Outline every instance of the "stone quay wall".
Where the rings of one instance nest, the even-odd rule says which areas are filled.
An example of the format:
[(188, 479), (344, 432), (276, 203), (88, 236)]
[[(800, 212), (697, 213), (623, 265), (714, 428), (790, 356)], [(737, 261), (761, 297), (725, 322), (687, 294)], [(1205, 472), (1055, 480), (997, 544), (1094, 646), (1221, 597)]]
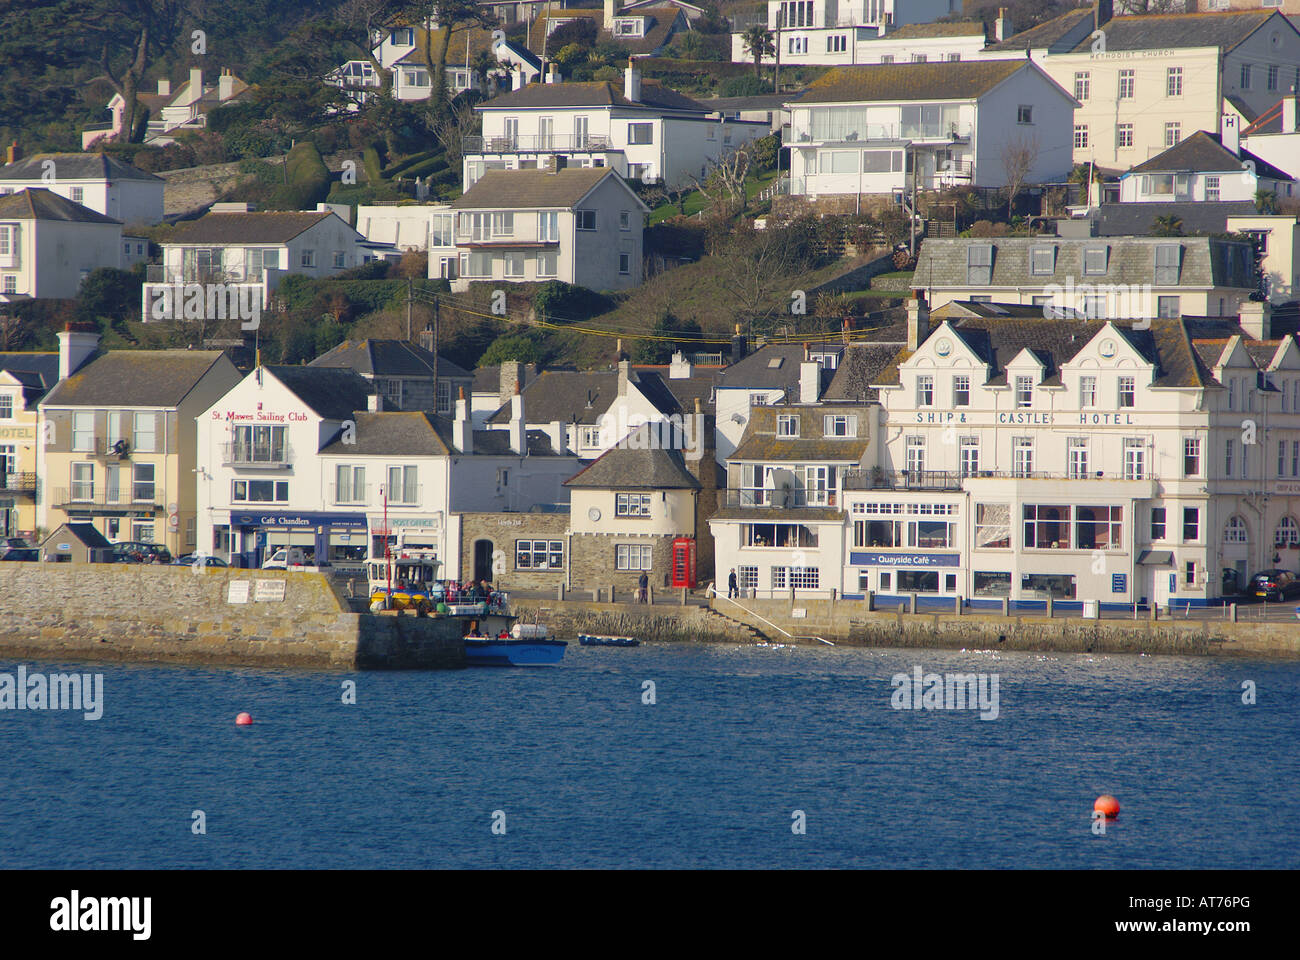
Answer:
[[(457, 620), (352, 613), (344, 596), (327, 575), (315, 573), (208, 568), (200, 572), (183, 566), (51, 563), (0, 563), (0, 657), (297, 667), (331, 670), (445, 668), (464, 666), (464, 647)], [(248, 583), (246, 603), (231, 602), (231, 583)], [(282, 599), (257, 599), (260, 583), (264, 596), (279, 597), (277, 584), (283, 584)]]
[(515, 610), (523, 623), (538, 622), (548, 625), (558, 639), (574, 640), (579, 634), (626, 636), (649, 642), (692, 642), (751, 643), (755, 641), (754, 631), (740, 624), (712, 614), (708, 608), (692, 605), (677, 607), (664, 604), (648, 605), (565, 600), (539, 601), (531, 599), (516, 605)]

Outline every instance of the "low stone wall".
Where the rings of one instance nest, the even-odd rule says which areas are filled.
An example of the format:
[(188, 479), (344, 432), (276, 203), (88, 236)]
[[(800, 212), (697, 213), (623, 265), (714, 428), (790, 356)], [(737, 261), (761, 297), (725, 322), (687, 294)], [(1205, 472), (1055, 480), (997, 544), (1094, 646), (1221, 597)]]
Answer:
[(582, 602), (567, 600), (563, 601), (523, 601), (515, 610), (522, 622), (538, 622), (548, 625), (559, 639), (573, 639), (579, 634), (630, 636), (649, 642), (700, 642), (751, 643), (754, 638), (752, 632), (739, 625), (713, 615), (705, 607)]
[[(321, 669), (396, 669), (464, 666), (464, 648), (457, 621), (351, 612), (338, 587), (324, 574), (210, 568), (197, 574), (189, 567), (147, 565), (0, 563), (0, 656), (12, 658), (131, 661), (302, 667)], [(257, 582), (284, 583), (284, 599), (256, 601)], [(229, 603), (229, 586), (237, 580), (249, 583), (248, 603)]]
[(1022, 615), (1006, 617), (983, 614), (870, 612), (865, 600), (830, 600), (746, 599), (739, 604), (716, 597), (711, 604), (726, 617), (751, 625), (775, 641), (816, 643), (815, 636), (840, 644), (881, 647), (962, 649), (966, 648), (1103, 653), (1215, 654), (1300, 659), (1300, 625), (1280, 622), (1229, 623), (1224, 621), (1132, 620), (1091, 620)]

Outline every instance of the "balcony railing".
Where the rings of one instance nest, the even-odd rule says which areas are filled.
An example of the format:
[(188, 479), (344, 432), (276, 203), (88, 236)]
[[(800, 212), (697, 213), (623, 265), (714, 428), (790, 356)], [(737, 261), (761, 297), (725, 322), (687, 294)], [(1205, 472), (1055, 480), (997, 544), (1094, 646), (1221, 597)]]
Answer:
[(33, 472), (0, 474), (0, 494), (34, 495), (37, 490), (37, 475)]
[(865, 124), (857, 129), (829, 131), (819, 137), (807, 128), (792, 130), (793, 145), (833, 144), (838, 145), (868, 144), (874, 142), (927, 141), (963, 141), (970, 138), (973, 126), (970, 122), (931, 123)]
[(828, 491), (809, 490), (793, 487), (789, 489), (779, 488), (732, 488), (722, 491), (722, 505), (726, 507), (780, 509), (810, 507), (836, 507), (838, 502), (837, 492), (832, 490)]
[(1119, 472), (1106, 473), (1102, 471), (1073, 472), (1012, 470), (937, 471), (849, 471), (843, 478), (844, 490), (934, 490), (961, 491), (965, 479), (1019, 479), (1042, 480), (1111, 480), (1146, 481), (1155, 479), (1153, 474), (1145, 473), (1139, 476), (1127, 476)]
[(364, 505), (368, 503), (368, 497), (371, 484), (345, 485), (340, 492), (339, 484), (328, 484), (328, 490), (329, 502), (336, 505)]
[(589, 152), (598, 152), (610, 150), (612, 145), (608, 137), (602, 135), (546, 134), (491, 137), (471, 136), (464, 137), (463, 150), (464, 155), (491, 153)]
[[(164, 264), (150, 264), (146, 270), (146, 283), (235, 283), (262, 284), (266, 273), (261, 269), (255, 269), (245, 272), (242, 268), (213, 266), (209, 267), (180, 267)], [(278, 269), (273, 266), (264, 269)]]
[(226, 442), (221, 445), (222, 465), (240, 468), (253, 468), (276, 469), (291, 466), (293, 462), (293, 449), (288, 443), (257, 443)]
[(421, 504), (422, 484), (407, 484), (400, 488), (394, 488), (388, 495), (387, 503), (390, 507), (397, 506), (415, 506)]
[(52, 504), (61, 509), (75, 509), (79, 507), (111, 507), (134, 510), (154, 510), (163, 503), (163, 495), (155, 484), (126, 482), (115, 488), (102, 482), (74, 483), (69, 488), (55, 488)]

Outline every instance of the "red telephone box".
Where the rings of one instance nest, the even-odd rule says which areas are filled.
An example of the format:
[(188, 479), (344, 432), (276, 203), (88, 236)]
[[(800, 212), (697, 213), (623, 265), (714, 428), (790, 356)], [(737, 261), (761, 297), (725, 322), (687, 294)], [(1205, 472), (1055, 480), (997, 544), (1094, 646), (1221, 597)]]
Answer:
[(685, 587), (693, 590), (696, 585), (696, 541), (692, 538), (675, 538), (671, 546), (671, 583), (674, 588)]

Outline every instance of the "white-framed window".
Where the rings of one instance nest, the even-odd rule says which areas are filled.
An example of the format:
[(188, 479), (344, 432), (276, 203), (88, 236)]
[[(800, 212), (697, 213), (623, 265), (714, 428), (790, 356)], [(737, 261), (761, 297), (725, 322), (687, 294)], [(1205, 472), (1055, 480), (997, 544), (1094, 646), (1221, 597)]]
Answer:
[(921, 436), (907, 436), (906, 445), (906, 468), (909, 473), (919, 473), (925, 471), (925, 438)]
[(1229, 518), (1225, 525), (1223, 538), (1225, 543), (1247, 543), (1249, 539), (1247, 526), (1243, 518), (1237, 514)]
[(1235, 449), (1235, 442), (1233, 438), (1228, 438), (1225, 442), (1225, 449), (1224, 472), (1225, 477), (1230, 478), (1233, 476)]
[(1067, 442), (1067, 461), (1068, 475), (1070, 479), (1082, 479), (1088, 477), (1088, 439), (1084, 437), (1070, 437)]
[(961, 437), (959, 443), (960, 470), (962, 476), (975, 476), (979, 470), (979, 441), (977, 437)]
[(132, 483), (132, 501), (152, 502), (155, 498), (155, 465), (151, 463), (134, 463), (133, 468)]
[(336, 269), (342, 269), (346, 268), (346, 252), (341, 250), (333, 251), (333, 267)]
[(1090, 72), (1086, 71), (1074, 72), (1074, 98), (1081, 101), (1085, 101), (1089, 98), (1090, 86)]
[(1131, 123), (1119, 123), (1117, 126), (1117, 146), (1120, 148), (1132, 148), (1134, 145), (1134, 125)]
[(72, 415), (72, 450), (75, 452), (92, 451), (94, 447), (94, 411), (74, 411)]
[(627, 231), (631, 229), (631, 211), (621, 210), (619, 214), (619, 229), (622, 231)]
[(336, 467), (336, 478), (335, 503), (362, 503), (366, 501), (365, 467), (339, 464)]
[(14, 274), (5, 274), (0, 281), (0, 291), (9, 294), (17, 293), (17, 276)]
[(514, 212), (498, 211), (491, 214), (491, 236), (496, 237), (512, 237), (514, 233)]
[(562, 569), (564, 564), (564, 546), (562, 540), (516, 540), (516, 570), (527, 570)]
[(74, 202), (80, 204), (84, 203), (84, 188), (73, 186), (70, 191), (70, 199)]
[(1300, 543), (1300, 527), (1292, 516), (1283, 516), (1279, 522), (1275, 531), (1274, 546), (1287, 547)]
[(1124, 479), (1129, 480), (1141, 480), (1145, 478), (1145, 441), (1141, 438), (1125, 438), (1123, 447), (1124, 453)]
[(1015, 437), (1012, 441), (1013, 463), (1013, 475), (1017, 477), (1028, 477), (1032, 475), (1034, 462), (1032, 437)]
[(1252, 77), (1252, 68), (1250, 64), (1244, 63), (1240, 65), (1239, 86), (1243, 89), (1250, 89)]
[(650, 571), (652, 567), (652, 549), (651, 545), (633, 544), (616, 544), (615, 569), (623, 571)]
[(649, 122), (632, 122), (628, 124), (628, 143), (631, 145), (641, 145), (653, 143), (654, 124)]
[(968, 406), (970, 402), (970, 379), (969, 375), (955, 375), (952, 380), (953, 404), (956, 407), (961, 407)]
[(826, 415), (824, 419), (824, 436), (838, 438), (855, 438), (857, 434), (857, 415)]
[(1075, 124), (1073, 130), (1073, 145), (1075, 149), (1082, 149), (1087, 148), (1089, 144), (1088, 129), (1088, 124)]
[(738, 565), (736, 568), (738, 589), (743, 592), (752, 589), (756, 589), (758, 585), (758, 567), (751, 565)]
[(1050, 246), (1036, 247), (1031, 250), (1031, 274), (1036, 275), (1052, 275), (1055, 271), (1055, 248)]
[(508, 278), (523, 278), (525, 275), (525, 253), (517, 251), (510, 251), (505, 254), (505, 276)]
[(1033, 109), (1032, 105), (1018, 105), (1017, 112), (1017, 120), (1018, 124), (1033, 124)]
[(1026, 408), (1031, 406), (1033, 401), (1033, 387), (1034, 381), (1032, 376), (1018, 376), (1014, 378), (1015, 399), (1017, 407)]
[(580, 428), (580, 445), (585, 448), (599, 448), (601, 441), (601, 430), (599, 426), (585, 426)]
[(592, 210), (580, 210), (575, 212), (575, 224), (577, 230), (586, 231), (595, 231), (597, 228), (596, 211)]
[(0, 224), (0, 257), (5, 258), (11, 258), (14, 252), (17, 228), (18, 227), (6, 224)]
[(315, 250), (311, 249), (305, 249), (301, 251), (300, 262), (300, 266), (304, 268), (315, 268)]
[(553, 251), (543, 251), (536, 254), (536, 265), (537, 275), (539, 278), (554, 277), (558, 274), (558, 254)]
[(546, 211), (538, 213), (538, 240), (546, 242), (558, 242), (559, 238), (558, 219), (558, 212), (552, 211)]
[(916, 402), (918, 407), (928, 406), (932, 406), (934, 401), (934, 377), (931, 375), (918, 375), (916, 383)]
[(1164, 144), (1167, 148), (1176, 145), (1181, 139), (1181, 123), (1172, 121), (1164, 123), (1164, 134), (1165, 132)]
[(289, 501), (289, 485), (287, 481), (264, 480), (233, 480), (232, 485), (232, 502), (253, 502), (284, 503)]
[(418, 466), (389, 466), (387, 470), (387, 478), (386, 495), (389, 503), (406, 504), (414, 504), (419, 502)]
[(1196, 437), (1189, 437), (1184, 439), (1183, 467), (1183, 477), (1192, 478), (1199, 477), (1201, 472), (1201, 439)]
[(1166, 96), (1171, 97), (1179, 97), (1182, 95), (1183, 67), (1168, 67), (1166, 71)]
[(1136, 398), (1136, 385), (1135, 376), (1126, 376), (1118, 377), (1118, 394), (1119, 406), (1122, 408), (1131, 408), (1135, 406)]
[(94, 500), (94, 463), (79, 462), (71, 464), (70, 473), (71, 483), (70, 500), (81, 502)]
[(639, 494), (617, 493), (616, 498), (615, 515), (619, 517), (646, 518), (651, 517), (651, 494)]
[(799, 416), (791, 414), (782, 414), (777, 416), (777, 437), (782, 438), (795, 438), (800, 437)]
[(10, 394), (0, 394), (0, 420), (14, 419), (14, 397)]
[(619, 262), (618, 271), (620, 275), (630, 275), (631, 269), (631, 254), (626, 252), (619, 252)]
[(1219, 201), (1221, 196), (1220, 177), (1207, 175), (1204, 179), (1206, 201)]
[(1122, 69), (1119, 71), (1118, 94), (1118, 99), (1130, 99), (1134, 98), (1135, 83), (1135, 74), (1133, 69)]
[(132, 537), (133, 541), (144, 543), (151, 543), (155, 542), (155, 524), (151, 521), (133, 520), (131, 524)]
[(414, 46), (414, 28), (410, 27), (399, 27), (392, 29), (391, 36), (392, 45), (397, 46)]
[(1199, 540), (1200, 515), (1200, 511), (1198, 507), (1184, 507), (1183, 512), (1183, 534), (1182, 538), (1184, 542), (1193, 542)]
[[(1266, 89), (1270, 91), (1276, 91), (1278, 87), (1280, 72), (1280, 67), (1276, 64), (1272, 64), (1267, 67)], [(1266, 7), (1269, 4), (1265, 3)]]

